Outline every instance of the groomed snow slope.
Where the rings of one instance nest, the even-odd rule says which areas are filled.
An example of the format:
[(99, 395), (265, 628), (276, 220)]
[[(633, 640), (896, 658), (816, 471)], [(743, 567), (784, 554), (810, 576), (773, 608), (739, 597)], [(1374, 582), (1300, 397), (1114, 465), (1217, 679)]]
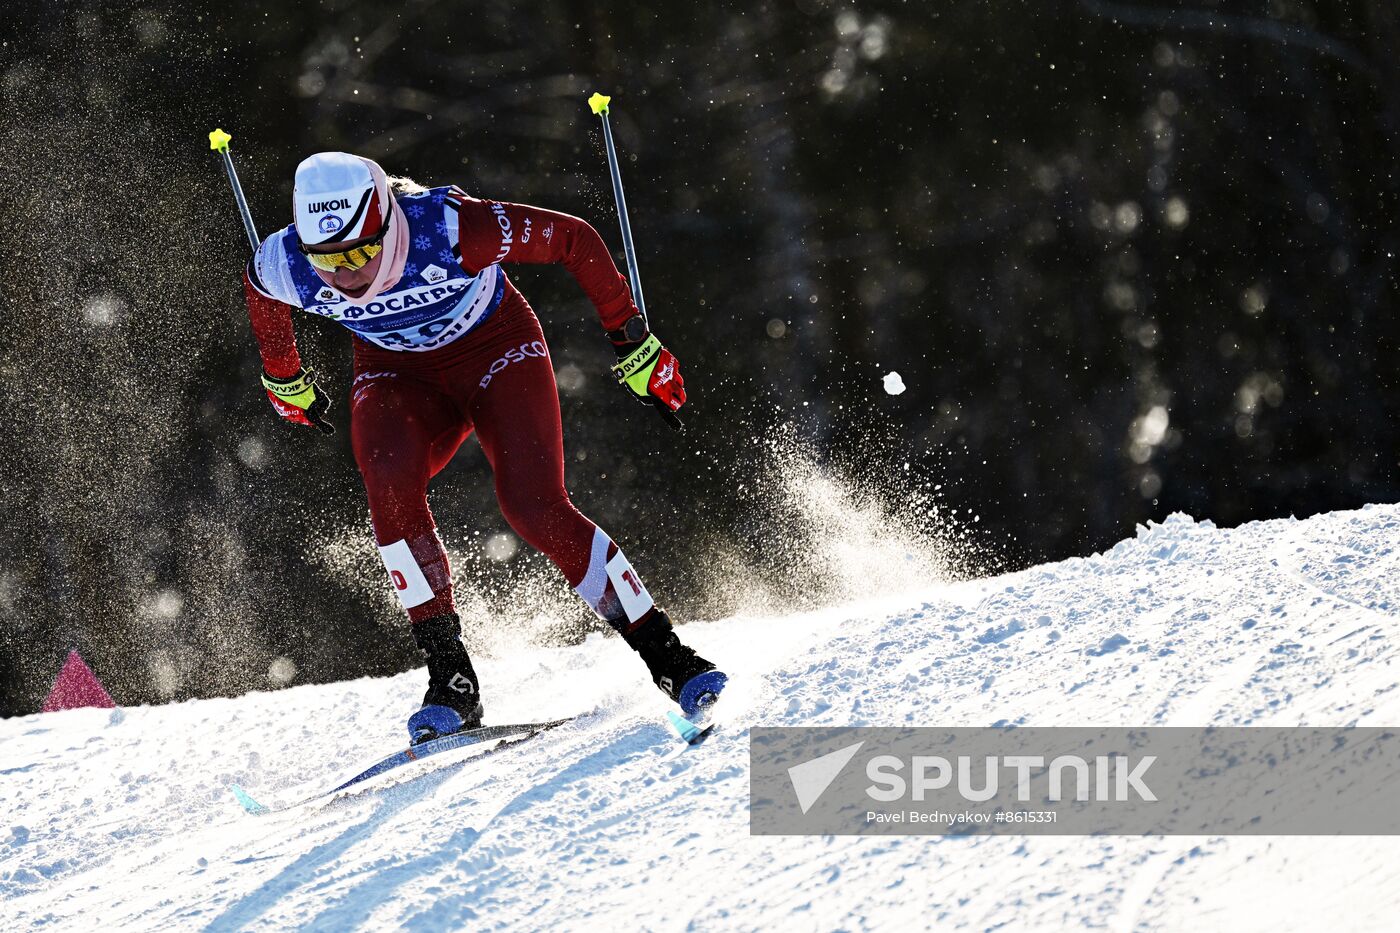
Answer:
[(564, 926), (568, 928), (1195, 928), (1393, 928), (1400, 905), (1400, 842), (1387, 838), (902, 838), (750, 837), (747, 831), (747, 728), (749, 724), (1400, 725), (1395, 613), (1400, 607), (1400, 507), (1386, 506), (1224, 530), (1177, 515), (1102, 554), (996, 578), (935, 588), (896, 604), (851, 606), (781, 619), (738, 618), (686, 627), (687, 638), (738, 676), (732, 726), (699, 749), (665, 760), (676, 746), (658, 719), (663, 704), (619, 639), (591, 638), (578, 649), (525, 651), (480, 663), (490, 722), (590, 712), (577, 723), (480, 762), (455, 761), (325, 804), (260, 818), (244, 816), (226, 787), (233, 780), (272, 802), (330, 785), (401, 743), (401, 723), (421, 687), (422, 673), (120, 712), (81, 711), (0, 721), (0, 929), (415, 929)]

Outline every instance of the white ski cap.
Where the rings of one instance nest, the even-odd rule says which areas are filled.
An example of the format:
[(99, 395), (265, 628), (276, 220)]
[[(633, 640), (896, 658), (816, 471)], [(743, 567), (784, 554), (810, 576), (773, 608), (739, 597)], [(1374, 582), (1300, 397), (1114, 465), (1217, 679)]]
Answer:
[(343, 152), (321, 152), (304, 159), (296, 169), (293, 198), (295, 226), (301, 242), (309, 246), (352, 241), (378, 234), (389, 211), (392, 197), (384, 170), (374, 161)]

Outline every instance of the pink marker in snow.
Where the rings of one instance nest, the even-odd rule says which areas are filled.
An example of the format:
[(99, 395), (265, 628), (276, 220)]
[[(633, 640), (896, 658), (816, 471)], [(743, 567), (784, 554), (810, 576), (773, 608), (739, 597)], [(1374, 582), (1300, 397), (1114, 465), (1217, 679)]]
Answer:
[(76, 650), (71, 650), (42, 708), (43, 712), (49, 712), (88, 707), (115, 708), (115, 703), (92, 671), (81, 658)]

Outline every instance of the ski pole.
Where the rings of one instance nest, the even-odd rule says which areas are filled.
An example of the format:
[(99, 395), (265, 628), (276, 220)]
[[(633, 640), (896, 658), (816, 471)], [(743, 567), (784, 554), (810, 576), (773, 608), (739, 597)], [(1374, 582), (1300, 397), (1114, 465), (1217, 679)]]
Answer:
[(220, 153), (232, 188), (251, 248), (256, 252), (260, 242), (253, 220), (232, 161), (228, 146), (232, 137), (221, 129), (217, 128), (209, 133), (210, 149)]
[[(650, 331), (650, 325), (643, 294), (617, 156), (609, 119), (609, 109), (610, 97), (596, 92), (587, 100), (592, 112), (601, 118), (612, 185), (616, 203), (631, 287), (634, 299), (643, 321)], [(657, 400), (656, 407), (673, 429), (679, 432), (685, 429), (679, 416)]]
[[(217, 128), (209, 133), (210, 149), (220, 153), (222, 157), (251, 249), (256, 255), (260, 242), (253, 220), (227, 147), (232, 137), (221, 129)], [(334, 434), (334, 427), (326, 420), (323, 414), (311, 422), (316, 428), (326, 435)], [(264, 384), (266, 384), (266, 374), (264, 374)], [(303, 375), (307, 375), (307, 371), (303, 370)]]
[(650, 327), (641, 286), (631, 231), (614, 142), (610, 127), (609, 114), (610, 97), (595, 92), (587, 101), (594, 114), (600, 116), (604, 134), (607, 157), (617, 209), (628, 269), (629, 278), (636, 304), (645, 323)]

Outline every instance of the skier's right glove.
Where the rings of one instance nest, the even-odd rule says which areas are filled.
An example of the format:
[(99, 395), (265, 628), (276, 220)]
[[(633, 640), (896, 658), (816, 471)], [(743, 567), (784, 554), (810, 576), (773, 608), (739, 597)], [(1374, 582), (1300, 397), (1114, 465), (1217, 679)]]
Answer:
[(329, 399), (317, 390), (313, 371), (303, 367), (296, 376), (284, 380), (275, 378), (263, 372), (262, 381), (273, 407), (282, 418), (292, 423), (315, 427), (327, 436), (335, 433), (334, 426), (324, 417), (330, 406)]

